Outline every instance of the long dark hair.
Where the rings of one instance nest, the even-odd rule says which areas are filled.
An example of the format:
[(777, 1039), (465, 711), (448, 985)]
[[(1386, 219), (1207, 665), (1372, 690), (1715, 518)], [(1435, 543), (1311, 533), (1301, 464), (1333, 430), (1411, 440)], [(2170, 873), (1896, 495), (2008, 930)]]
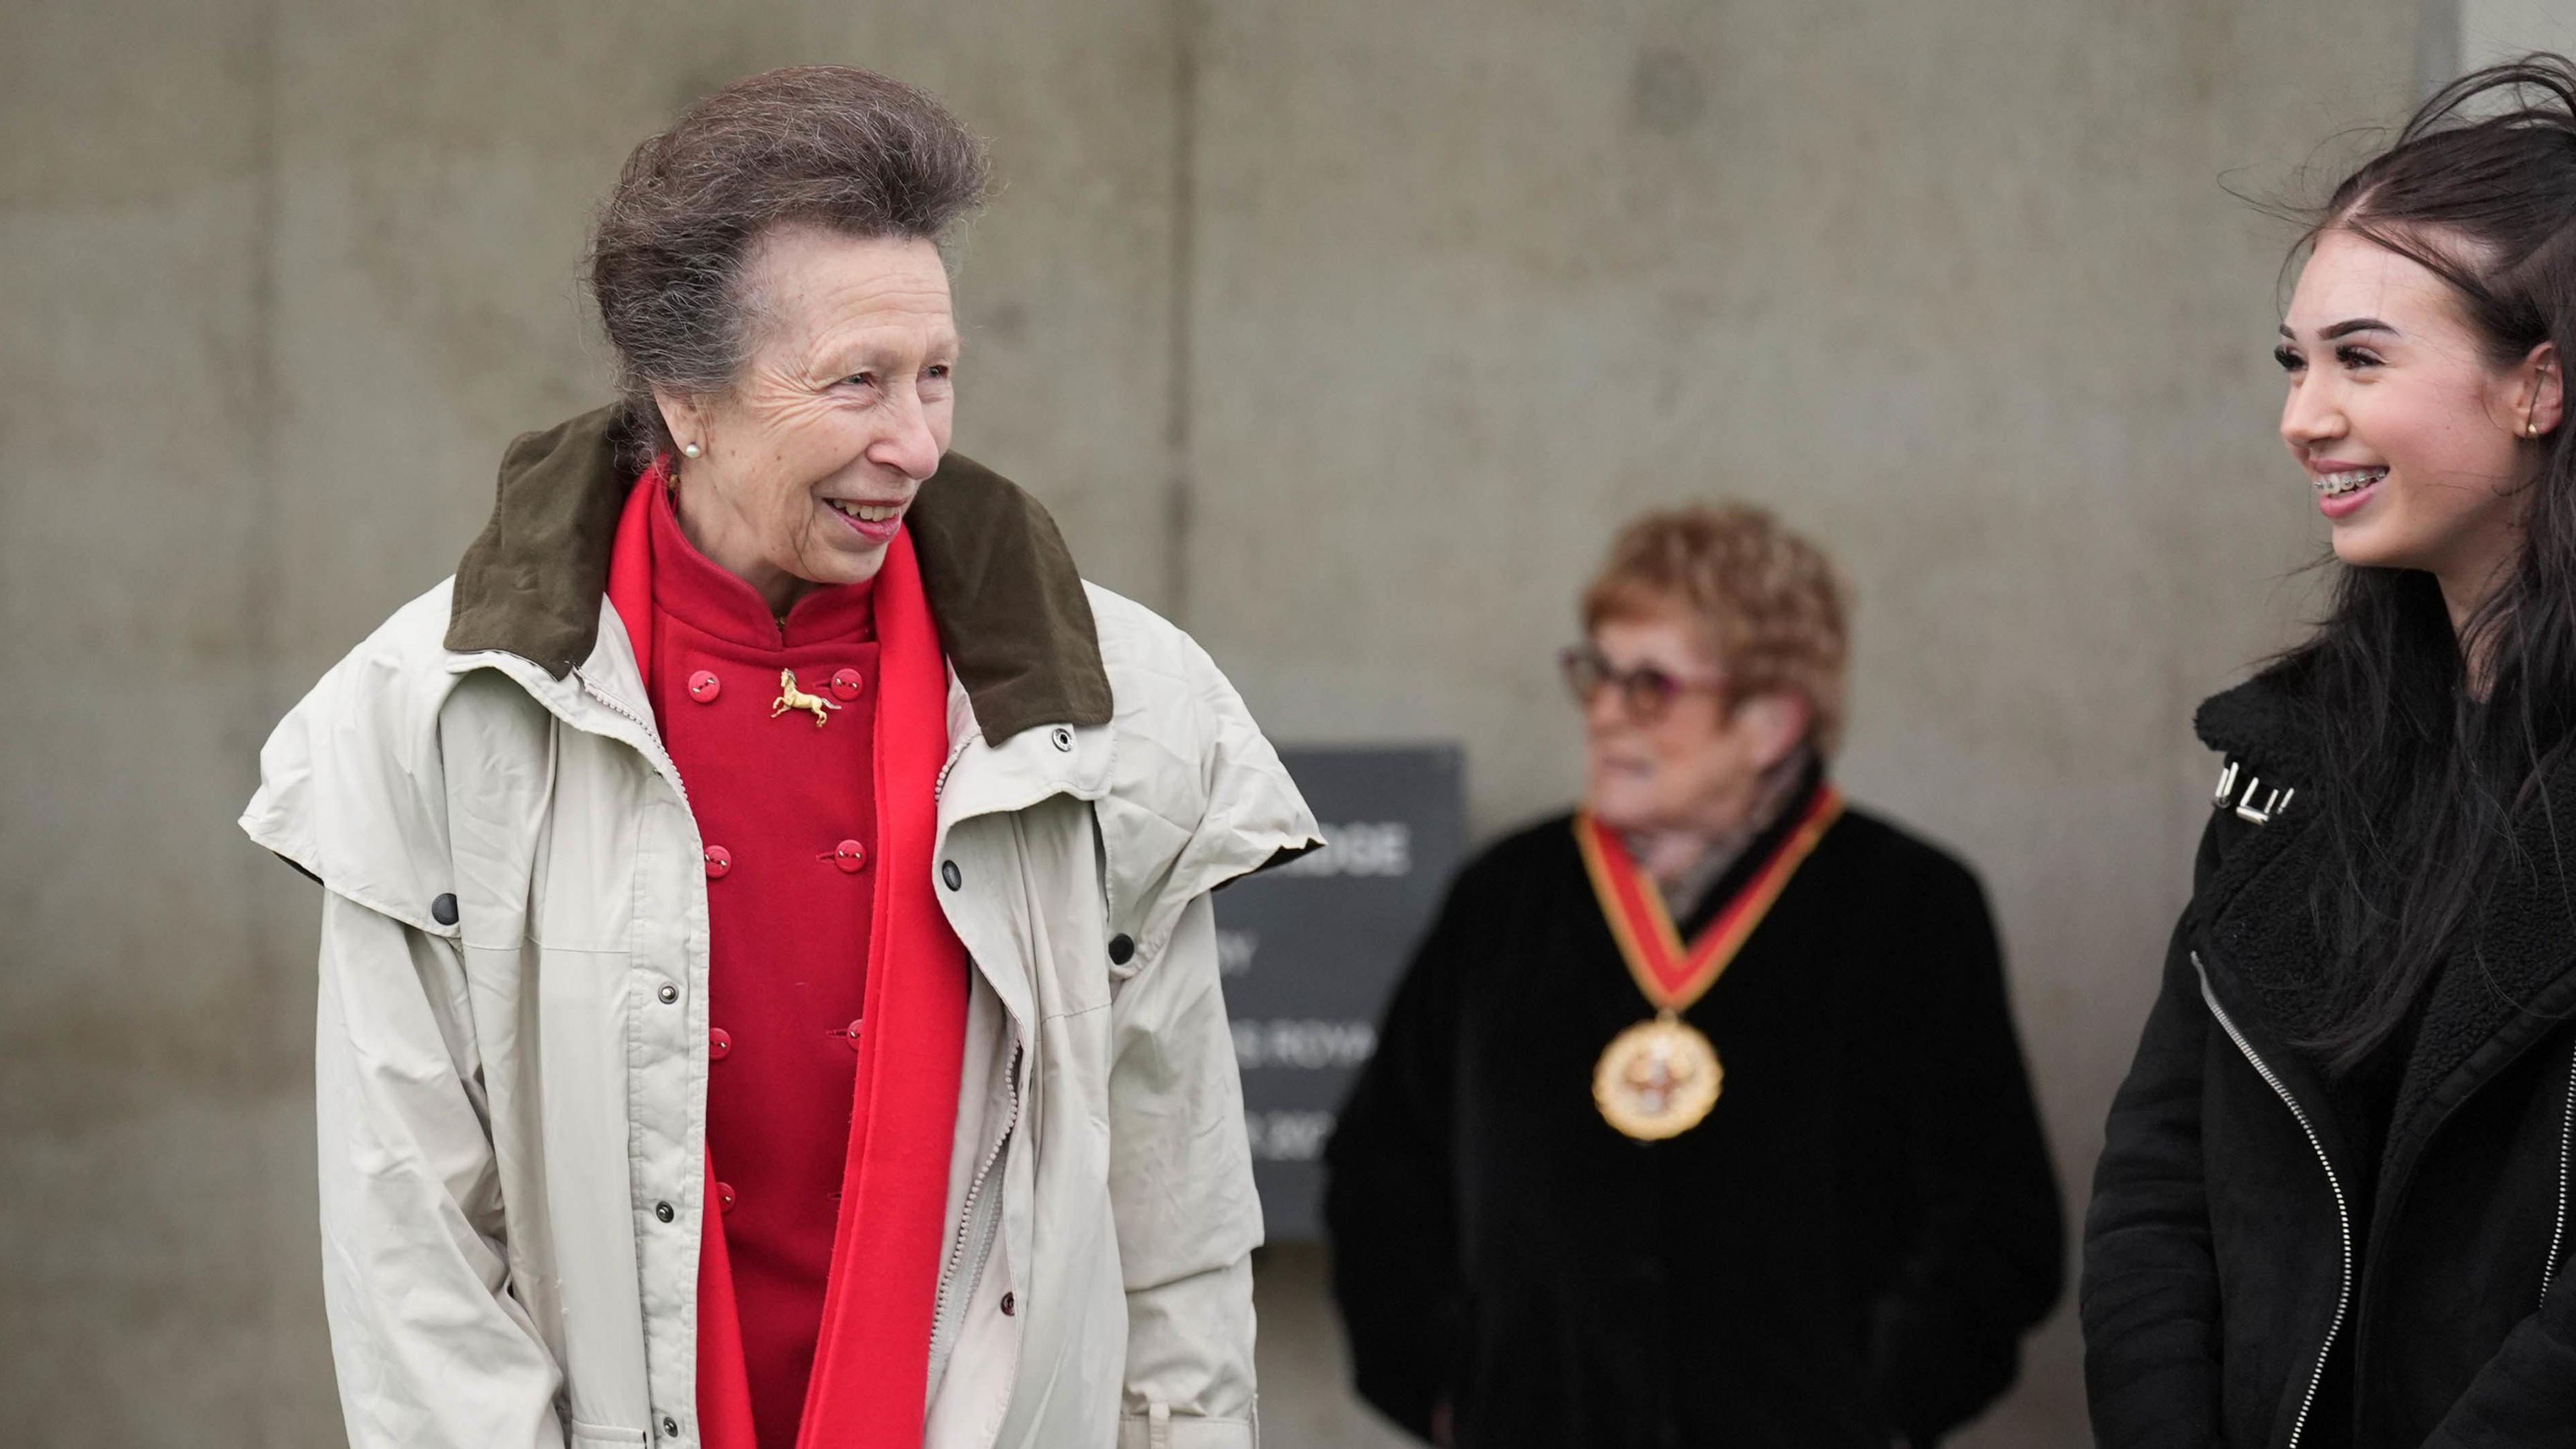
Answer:
[[(2503, 871), (2518, 868), (2513, 822), (2547, 804), (2541, 789), (2576, 737), (2576, 458), (2562, 426), (2542, 439), (2525, 509), (2525, 541), (2509, 576), (2455, 633), (2436, 580), (2420, 570), (2343, 567), (2328, 619), (2282, 663), (2305, 686), (2295, 691), (2306, 737), (2321, 742), (2320, 806), (2333, 868), (2320, 874), (2311, 902), (2336, 960), (2327, 1014), (2305, 1042), (2339, 1072), (2356, 1066), (2410, 1018), (2443, 960), (2476, 953), (2479, 914)], [(2340, 183), (2300, 246), (2331, 230), (2347, 231), (2420, 263), (2454, 287), (2494, 366), (2516, 364), (2547, 341), (2563, 360), (2576, 356), (2576, 62), (2538, 53), (2452, 81), (2417, 110), (2392, 145)]]

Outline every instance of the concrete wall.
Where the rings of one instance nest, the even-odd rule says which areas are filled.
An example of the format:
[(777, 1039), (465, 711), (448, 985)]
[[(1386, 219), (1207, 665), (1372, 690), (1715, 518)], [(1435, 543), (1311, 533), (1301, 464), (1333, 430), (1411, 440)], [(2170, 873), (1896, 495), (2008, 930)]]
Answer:
[(2576, 5), (2567, 0), (2450, 0), (2448, 16), (2434, 10), (2435, 21), (2450, 20), (2457, 28), (2456, 54), (2463, 70), (2513, 59), (2535, 49), (2576, 55)]
[[(484, 509), (499, 444), (596, 399), (604, 373), (575, 286), (585, 213), (627, 149), (690, 97), (741, 73), (800, 60), (855, 60), (932, 86), (994, 139), (1006, 185), (967, 246), (958, 284), (971, 347), (957, 443), (1039, 489), (1098, 579), (1171, 611), (1208, 644), (1282, 739), (1463, 738), (1477, 828), (1489, 832), (1567, 798), (1577, 732), (1549, 674), (1577, 582), (1622, 514), (1716, 492), (1763, 498), (1839, 553), (1860, 593), (1857, 717), (1843, 773), (1854, 792), (1978, 861), (2002, 913), (2022, 1021), (2071, 1202), (2080, 1194), (2181, 888), (2211, 764), (2188, 736), (2190, 704), (2290, 635), (2320, 533), (2270, 430), (2279, 390), (2265, 357), (2284, 233), (2227, 194), (2286, 186), (2324, 138), (2407, 105), (2427, 22), (2414, 0), (2354, 0), (2327, 26), (2291, 0), (1716, 6), (1631, 0), (813, 3), (598, 8), (554, 0), (347, 7), (308, 0), (14, 0), (0, 48), (0, 441), (0, 1153), (0, 1421), (33, 1445), (324, 1445), (336, 1434), (311, 1235), (310, 890), (231, 831), (266, 727), (372, 621), (444, 573)], [(1282, 1248), (1263, 1261), (1266, 1413), (1277, 1446), (1384, 1443), (1344, 1398), (1316, 1252)], [(2063, 1314), (2036, 1340), (2023, 1386), (1968, 1445), (2080, 1442), (2075, 1335)]]

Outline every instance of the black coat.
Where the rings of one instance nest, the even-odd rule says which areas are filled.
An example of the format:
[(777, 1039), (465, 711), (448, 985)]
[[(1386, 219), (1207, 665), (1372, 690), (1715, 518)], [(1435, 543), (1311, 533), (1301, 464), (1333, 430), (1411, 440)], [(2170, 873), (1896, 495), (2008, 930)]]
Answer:
[[(2271, 676), (2214, 698), (2201, 709), (2200, 734), (2237, 768), (2227, 804), (2215, 812), (2134, 1064), (2111, 1112), (2086, 1230), (2082, 1307), (2093, 1423), (2102, 1449), (2172, 1446), (2489, 1449), (2576, 1446), (2576, 1290), (2562, 1271), (2576, 1035), (2576, 882), (2550, 846), (2549, 816), (2576, 830), (2576, 771), (2562, 771), (2521, 824), (2521, 862), (2505, 869), (2477, 931), (2481, 950), (2448, 963), (2388, 1063), (2381, 1092), (2358, 1092), (2291, 1047), (2326, 962), (2306, 899), (2323, 855), (2310, 750), (2289, 724), (2287, 683)], [(2244, 803), (2260, 816), (2283, 790), (2297, 792), (2259, 824), (2235, 812)]]
[[(1685, 1016), (1717, 1045), (1726, 1071), (1723, 1096), (1701, 1126), (1661, 1144), (1638, 1144), (1606, 1125), (1590, 1097), (1595, 1060), (1614, 1035), (1651, 1015), (1594, 900), (1568, 818), (1554, 818), (1501, 841), (1464, 869), (1390, 1006), (1377, 1054), (1356, 1086), (1328, 1150), (1327, 1221), (1360, 1393), (1397, 1422), (1427, 1437), (1435, 1402), (1451, 1401), (1461, 1449), (1680, 1446), (1884, 1449), (1900, 1429), (1925, 1442), (1983, 1408), (2015, 1376), (2020, 1333), (2047, 1311), (2062, 1284), (2060, 1206), (2007, 1007), (1996, 942), (1979, 885), (1959, 861), (1883, 822), (1853, 811), (1832, 828), (1718, 982)], [(1743, 884), (1749, 862), (1714, 886), (1684, 936)], [(1787, 821), (1745, 853), (1766, 857)]]

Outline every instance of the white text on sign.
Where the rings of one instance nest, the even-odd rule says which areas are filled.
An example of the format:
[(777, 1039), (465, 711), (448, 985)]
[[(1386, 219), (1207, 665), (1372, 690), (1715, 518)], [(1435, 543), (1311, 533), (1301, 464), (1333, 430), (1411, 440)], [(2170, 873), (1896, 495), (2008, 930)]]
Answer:
[(1404, 877), (1412, 872), (1411, 825), (1402, 821), (1379, 822), (1356, 822), (1323, 827), (1326, 846), (1290, 861), (1279, 868), (1281, 874), (1292, 876)]
[(1235, 1020), (1231, 1027), (1238, 1066), (1245, 1070), (1280, 1068), (1317, 1070), (1357, 1068), (1368, 1060), (1375, 1050), (1375, 1026), (1368, 1021), (1292, 1020)]
[(1216, 934), (1219, 972), (1221, 976), (1232, 977), (1250, 973), (1259, 944), (1259, 933), (1253, 930), (1220, 928)]
[(1320, 1157), (1335, 1125), (1335, 1113), (1320, 1111), (1247, 1112), (1245, 1119), (1253, 1157), (1258, 1160), (1281, 1161), (1309, 1161)]

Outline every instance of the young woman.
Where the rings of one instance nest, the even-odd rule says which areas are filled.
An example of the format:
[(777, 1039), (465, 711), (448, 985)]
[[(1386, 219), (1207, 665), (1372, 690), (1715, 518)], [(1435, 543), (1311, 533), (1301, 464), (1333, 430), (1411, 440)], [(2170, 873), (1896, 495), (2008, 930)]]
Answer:
[(2087, 1228), (2082, 1306), (2093, 1423), (2105, 1446), (2576, 1446), (2576, 1293), (2565, 1272), (2576, 1077), (2576, 456), (2565, 447), (2562, 359), (2576, 332), (2576, 65), (2539, 56), (2458, 80), (2413, 117), (2393, 146), (2340, 184), (2313, 232), (2277, 348), (2289, 385), (2280, 432), (2310, 481), (2342, 567), (2334, 610), (2313, 639), (2199, 711), (2199, 734), (2226, 757), (2195, 880), (2135, 1062), (2112, 1110)]

